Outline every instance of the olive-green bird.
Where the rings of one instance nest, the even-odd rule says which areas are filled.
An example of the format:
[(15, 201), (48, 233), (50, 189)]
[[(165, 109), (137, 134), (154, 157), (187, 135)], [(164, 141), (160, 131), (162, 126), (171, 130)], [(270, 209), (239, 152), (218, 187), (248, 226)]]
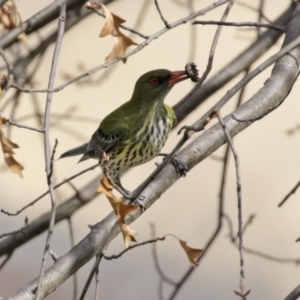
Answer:
[[(92, 136), (91, 140), (86, 144), (70, 150), (62, 154), (61, 158), (83, 154), (79, 162), (83, 161), (90, 158), (99, 159), (99, 164), (102, 169), (121, 191), (126, 198), (131, 193), (124, 189), (120, 182), (120, 175), (128, 169), (134, 166), (142, 164), (154, 158), (159, 154), (167, 139), (171, 130), (176, 123), (176, 116), (174, 110), (169, 106), (164, 104), (164, 100), (167, 95), (175, 84), (188, 78), (185, 71), (176, 71), (172, 72), (165, 69), (160, 69), (148, 72), (141, 76), (136, 83), (133, 94), (130, 100), (122, 105), (107, 116), (101, 123), (99, 127)], [(106, 162), (104, 171), (104, 161)], [(109, 159), (107, 162), (107, 155)]]

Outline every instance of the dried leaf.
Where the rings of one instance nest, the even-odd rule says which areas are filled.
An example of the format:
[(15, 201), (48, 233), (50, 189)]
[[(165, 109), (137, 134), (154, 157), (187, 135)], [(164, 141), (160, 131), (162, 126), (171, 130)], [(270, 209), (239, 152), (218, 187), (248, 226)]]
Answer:
[(125, 223), (125, 217), (132, 212), (133, 212), (139, 209), (139, 206), (137, 205), (128, 205), (124, 203), (120, 203), (119, 208), (119, 216), (118, 216), (121, 223)]
[(136, 232), (127, 225), (123, 223), (119, 223), (120, 225), (124, 240), (125, 246), (127, 248), (129, 247), (129, 243), (132, 242), (136, 242), (135, 236), (136, 234)]
[(16, 6), (13, 1), (8, 1), (1, 7), (0, 12), (0, 23), (5, 27), (3, 28), (11, 30), (13, 29), (21, 24), (21, 18)]
[[(114, 39), (114, 44), (113, 48), (111, 52), (105, 59), (106, 62), (108, 62), (116, 58), (121, 57), (125, 54), (127, 48), (132, 45), (137, 45), (137, 43), (136, 43), (128, 37), (127, 37), (121, 33), (119, 33), (119, 36), (115, 36)], [(125, 58), (121, 60), (125, 63), (127, 59)]]
[(101, 3), (100, 4), (101, 6), (106, 18), (106, 21), (104, 26), (99, 36), (102, 37), (104, 37), (108, 35), (118, 36), (119, 30), (119, 25), (127, 21), (118, 16), (112, 13), (108, 10), (106, 6)]
[[(14, 154), (13, 149), (18, 148), (20, 147), (15, 143), (10, 140), (6, 137), (5, 136), (1, 129), (0, 130), (0, 142), (4, 156), (5, 162), (12, 172), (18, 174), (21, 178), (22, 176), (22, 171), (24, 168), (20, 163), (16, 161), (12, 154)], [(6, 124), (6, 120), (4, 118), (0, 117), (0, 126), (4, 124)]]
[(2, 92), (4, 89), (6, 89), (7, 85), (9, 81), (9, 79), (7, 75), (3, 75), (1, 79), (0, 80), (0, 87)]
[(5, 119), (1, 117), (0, 118), (0, 126), (7, 123), (6, 119)]
[[(100, 33), (100, 37), (104, 37), (111, 34), (114, 38), (114, 44), (113, 48), (111, 52), (105, 59), (106, 63), (116, 58), (124, 55), (128, 47), (132, 45), (138, 45), (133, 40), (123, 34), (120, 30), (120, 25), (126, 21), (122, 18), (112, 13), (108, 10), (106, 6), (101, 3), (99, 3), (105, 15), (106, 19), (105, 25), (103, 27)], [(87, 7), (91, 8), (97, 8), (90, 3)], [(123, 59), (124, 64), (126, 61), (126, 59)]]
[(201, 254), (204, 251), (201, 249), (197, 249), (189, 247), (185, 241), (179, 239), (180, 244), (186, 253), (187, 255), (189, 260), (194, 267), (198, 266), (198, 264), (196, 260)]
[(5, 160), (6, 163), (12, 172), (15, 173), (21, 177), (23, 177), (22, 175), (22, 171), (24, 168), (21, 164), (16, 161), (12, 154), (4, 154)]
[(123, 200), (122, 196), (121, 198), (115, 196), (112, 191), (113, 187), (109, 180), (105, 175), (101, 180), (98, 189), (99, 192), (103, 192), (105, 194), (113, 208), (114, 211), (121, 230), (126, 248), (128, 248), (130, 242), (132, 241), (136, 241), (135, 237), (136, 233), (133, 229), (132, 229), (126, 224), (125, 223), (125, 217), (130, 213), (138, 209), (138, 205), (128, 205), (123, 203), (124, 198)]

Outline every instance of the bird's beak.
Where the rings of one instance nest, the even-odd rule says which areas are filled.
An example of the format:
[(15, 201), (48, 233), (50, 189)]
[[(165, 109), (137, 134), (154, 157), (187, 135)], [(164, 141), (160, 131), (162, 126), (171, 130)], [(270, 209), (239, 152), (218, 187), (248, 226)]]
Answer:
[(173, 71), (172, 73), (171, 71), (171, 76), (169, 80), (168, 81), (168, 85), (171, 86), (172, 86), (178, 83), (179, 82), (180, 82), (189, 78), (186, 73), (185, 71)]

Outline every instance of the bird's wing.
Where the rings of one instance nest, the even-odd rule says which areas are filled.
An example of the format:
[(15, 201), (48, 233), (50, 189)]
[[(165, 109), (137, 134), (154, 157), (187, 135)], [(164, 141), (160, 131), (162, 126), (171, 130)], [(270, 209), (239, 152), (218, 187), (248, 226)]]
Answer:
[(90, 141), (87, 146), (84, 156), (91, 158), (98, 158), (102, 156), (104, 152), (108, 152), (109, 151), (118, 145), (121, 141), (125, 140), (128, 135), (128, 125), (123, 123), (119, 124), (114, 120), (112, 119), (107, 122), (102, 122), (100, 126), (93, 135)]

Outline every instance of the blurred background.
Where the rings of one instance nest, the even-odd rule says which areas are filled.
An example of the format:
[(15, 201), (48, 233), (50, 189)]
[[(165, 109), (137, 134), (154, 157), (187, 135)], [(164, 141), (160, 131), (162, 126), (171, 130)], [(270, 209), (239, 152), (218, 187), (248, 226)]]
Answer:
[[(296, 130), (289, 134), (290, 130), (299, 126), (299, 86), (297, 82), (289, 96), (281, 106), (266, 117), (253, 125), (233, 139), (241, 162), (243, 212), (245, 221), (252, 213), (256, 216), (244, 235), (244, 246), (280, 258), (300, 258), (300, 245), (294, 241), (300, 236), (299, 201), (299, 191), (281, 208), (276, 207), (299, 179), (299, 154), (300, 132)], [(105, 116), (130, 98), (135, 83), (139, 76), (148, 71), (159, 68), (182, 70), (188, 61), (194, 61), (202, 73), (205, 69), (216, 26), (193, 25), (186, 23), (171, 30), (128, 59), (126, 64), (119, 62), (111, 67), (71, 85), (53, 95), (50, 135), (52, 144), (58, 139), (56, 158), (63, 152), (87, 141)], [(155, 223), (157, 237), (170, 233), (188, 242), (191, 247), (199, 248), (203, 247), (215, 229), (217, 222), (217, 210), (222, 164), (217, 158), (224, 155), (224, 146), (175, 183), (149, 210), (130, 226), (138, 232), (138, 243), (151, 238), (150, 223)], [(0, 188), (1, 208), (11, 212), (15, 212), (47, 190), (42, 134), (14, 127), (11, 131), (11, 139), (19, 145), (15, 157), (25, 167), (22, 179), (9, 171), (1, 157)], [(100, 262), (101, 299), (158, 299), (159, 276), (155, 268), (151, 244), (130, 251), (117, 260)], [(228, 225), (224, 223), (222, 232), (200, 265), (179, 293), (177, 299), (235, 299), (234, 290), (239, 290), (239, 257), (237, 249), (230, 241)], [(59, 59), (55, 86), (88, 70), (103, 63), (113, 45), (112, 37), (98, 38), (105, 20), (94, 13), (65, 33)], [(299, 282), (299, 269), (294, 260), (287, 262), (278, 262), (245, 253), (245, 289), (252, 289), (248, 299), (283, 299)], [(39, 274), (46, 236), (45, 232), (16, 250), (10, 260), (0, 272), (0, 295), (5, 298), (14, 294)], [(122, 0), (113, 2), (107, 6), (113, 12), (126, 20), (125, 25), (150, 36), (164, 27), (153, 1)], [(256, 39), (257, 29), (227, 27), (222, 29), (210, 77), (235, 57)], [(175, 281), (179, 280), (190, 265), (177, 240), (170, 237), (163, 242), (156, 243), (160, 265), (165, 274)], [(88, 225), (97, 223), (113, 210), (105, 197), (99, 196), (74, 214), (72, 220), (76, 244), (90, 232)], [(33, 114), (44, 111), (46, 94), (24, 94), (20, 98), (14, 120), (30, 126), (40, 126)], [(47, 196), (15, 218), (0, 213), (1, 234), (22, 227), (26, 215), (30, 223), (51, 208), (50, 198)], [(209, 0), (175, 1), (159, 1), (164, 17), (171, 23), (211, 4)], [(234, 161), (231, 156), (227, 180), (225, 202), (225, 210), (232, 220), (235, 234), (237, 230), (237, 203)], [(88, 161), (78, 164), (76, 157), (56, 161), (54, 178), (56, 183), (92, 165), (95, 161)], [(67, 252), (71, 247), (69, 228), (66, 220), (55, 226), (51, 249), (59, 256)], [(132, 190), (147, 176), (162, 159), (158, 158), (129, 172), (122, 180), (125, 187)], [(215, 103), (240, 79), (242, 74), (212, 96), (179, 125), (190, 125)], [(33, 80), (35, 88), (46, 88), (50, 71), (54, 45), (49, 46)], [(23, 21), (28, 19), (53, 1), (17, 0), (15, 2)], [(227, 20), (236, 22), (257, 21), (257, 12), (241, 4), (250, 1), (241, 1), (234, 5)], [(265, 0), (264, 11), (270, 20), (274, 20), (291, 4), (288, 0)], [(174, 87), (165, 102), (172, 106), (191, 90), (194, 83), (186, 81)], [(250, 82), (245, 91), (245, 100), (249, 99), (264, 83), (271, 73), (271, 68)], [(73, 290), (72, 277), (46, 299), (72, 299)], [(80, 294), (94, 261), (92, 260), (78, 271), (78, 293)], [(79, 189), (100, 173), (96, 168), (71, 182)], [(118, 236), (108, 248), (107, 255), (116, 254), (125, 249), (122, 237)], [(222, 6), (197, 19), (202, 20), (220, 20), (226, 7)], [(67, 183), (56, 191), (60, 203), (75, 193)], [(169, 152), (180, 138), (174, 130), (163, 151)], [(281, 40), (257, 62), (255, 67), (281, 48)], [(233, 110), (237, 98), (235, 96), (221, 111), (223, 117)], [(162, 289), (166, 300), (173, 288), (165, 284)], [(1, 113), (1, 117), (10, 117), (9, 113), (13, 104), (9, 104)], [(94, 299), (94, 281), (85, 299)], [(138, 44), (144, 40), (136, 35), (130, 37)], [(251, 7), (258, 8), (260, 1), (252, 0)], [(57, 19), (49, 28), (57, 27)], [(30, 47), (28, 40), (22, 47)], [(47, 267), (53, 262), (48, 257)], [(4, 96), (9, 97), (11, 90)]]

